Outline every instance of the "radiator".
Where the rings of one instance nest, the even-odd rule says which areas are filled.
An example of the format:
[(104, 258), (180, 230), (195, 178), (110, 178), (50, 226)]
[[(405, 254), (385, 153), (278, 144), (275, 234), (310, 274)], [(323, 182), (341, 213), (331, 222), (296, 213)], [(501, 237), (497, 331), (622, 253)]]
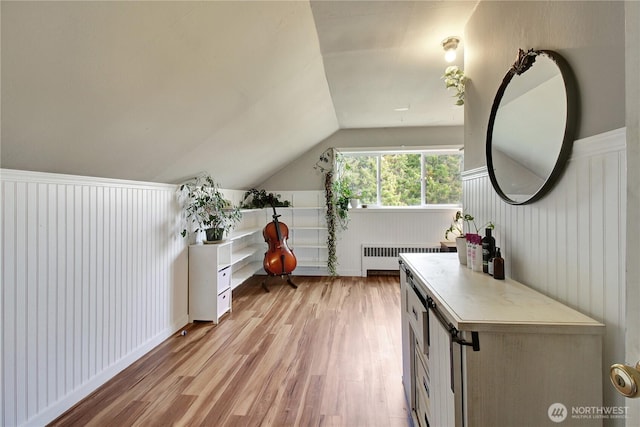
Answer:
[(390, 271), (392, 270), (399, 271), (398, 257), (400, 253), (429, 253), (440, 252), (440, 245), (416, 244), (363, 244), (361, 254), (362, 277), (364, 277), (375, 271)]

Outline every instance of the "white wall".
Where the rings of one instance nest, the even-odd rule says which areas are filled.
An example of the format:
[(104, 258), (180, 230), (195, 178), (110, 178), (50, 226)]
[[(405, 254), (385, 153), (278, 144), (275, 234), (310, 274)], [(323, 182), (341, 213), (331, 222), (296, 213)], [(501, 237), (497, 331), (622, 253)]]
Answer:
[(465, 73), (470, 80), (466, 87), (464, 139), (465, 149), (465, 169), (474, 169), (485, 165), (485, 141), (490, 111), (496, 92), (506, 73), (515, 60), (519, 49), (546, 49), (558, 51), (569, 63), (576, 77), (580, 98), (581, 115), (576, 138), (583, 138), (625, 126), (625, 83), (624, 79), (625, 57), (624, 45), (625, 35), (625, 2), (619, 1), (485, 1), (480, 2), (465, 28), (465, 52), (464, 65)]
[(2, 300), (0, 305), (1, 329), (0, 352), (1, 356), (0, 425), (42, 425), (50, 421), (187, 323), (187, 258), (184, 239), (180, 236), (174, 186), (51, 174), (1, 170), (2, 198)]

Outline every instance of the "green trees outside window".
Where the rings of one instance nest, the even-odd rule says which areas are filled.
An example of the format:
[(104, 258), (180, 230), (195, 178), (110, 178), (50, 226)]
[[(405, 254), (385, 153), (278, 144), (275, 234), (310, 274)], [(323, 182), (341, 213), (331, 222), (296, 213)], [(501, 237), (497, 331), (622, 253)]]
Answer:
[(387, 152), (376, 153), (366, 152), (341, 152), (341, 176), (351, 189), (353, 193), (358, 195), (362, 204), (385, 206), (418, 206), (446, 204), (451, 205), (461, 205), (462, 195), (461, 173), (462, 167), (462, 155), (456, 151), (426, 151), (412, 152)]

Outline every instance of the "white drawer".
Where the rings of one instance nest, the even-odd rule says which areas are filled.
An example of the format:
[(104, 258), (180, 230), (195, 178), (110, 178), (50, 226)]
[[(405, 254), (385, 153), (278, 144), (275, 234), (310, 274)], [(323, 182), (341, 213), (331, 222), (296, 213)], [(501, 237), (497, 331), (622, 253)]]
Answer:
[(428, 333), (428, 317), (427, 310), (422, 303), (420, 299), (412, 287), (409, 285), (406, 287), (407, 291), (407, 315), (410, 325), (413, 330), (420, 349), (423, 353), (428, 354), (428, 343), (426, 337)]
[(231, 303), (231, 290), (230, 288), (225, 291), (219, 294), (217, 298), (218, 298), (217, 303), (217, 312), (219, 318), (225, 313), (230, 311)]
[(231, 278), (231, 267), (229, 266), (219, 271), (218, 270), (217, 285), (217, 293), (219, 294), (224, 291), (230, 288)]

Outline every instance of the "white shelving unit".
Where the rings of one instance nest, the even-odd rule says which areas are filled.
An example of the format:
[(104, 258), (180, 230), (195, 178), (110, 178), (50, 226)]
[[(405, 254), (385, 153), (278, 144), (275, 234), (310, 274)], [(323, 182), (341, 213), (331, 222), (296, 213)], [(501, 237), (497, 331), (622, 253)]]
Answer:
[[(272, 220), (273, 210), (269, 208), (261, 209), (243, 210), (241, 223), (222, 242), (213, 244), (193, 245), (189, 246), (189, 321), (212, 321), (217, 324), (221, 316), (231, 311), (232, 291), (254, 274), (265, 274), (263, 268), (263, 260), (267, 247), (262, 234), (263, 227)], [(293, 207), (279, 207), (275, 209), (289, 229), (288, 245), (293, 251), (297, 261), (297, 267), (293, 273), (299, 275), (326, 275), (328, 254), (326, 245), (327, 233), (323, 193), (316, 191), (301, 191), (281, 195), (283, 199), (292, 201)]]
[(231, 242), (224, 242), (216, 244), (189, 245), (189, 318), (190, 322), (199, 321), (212, 321), (217, 324), (221, 316), (231, 310), (231, 278), (232, 266), (231, 261), (232, 257)]
[(264, 251), (265, 245), (261, 240), (263, 210), (244, 210), (242, 221), (236, 229), (228, 235), (226, 239), (219, 243), (211, 244), (193, 245), (189, 246), (189, 321), (212, 321), (217, 324), (221, 316), (231, 311), (232, 291), (243, 282), (262, 268), (261, 258)]
[[(293, 274), (302, 275), (328, 275), (327, 266), (328, 253), (326, 244), (327, 238), (327, 228), (325, 214), (324, 195), (322, 191), (296, 191), (294, 192), (279, 192), (284, 200), (291, 200), (293, 207), (276, 207), (277, 213), (281, 215), (280, 220), (288, 225), (289, 231), (288, 245), (296, 257), (297, 267)], [(266, 220), (271, 222), (273, 213), (271, 208), (266, 211)]]
[(231, 258), (230, 262), (232, 266), (231, 290), (236, 288), (247, 279), (262, 269), (262, 261), (266, 247), (265, 243), (262, 236), (262, 231), (264, 227), (264, 217), (263, 210), (259, 209), (252, 210), (242, 210), (243, 215), (242, 220), (235, 230), (230, 233), (228, 240), (232, 243)]

